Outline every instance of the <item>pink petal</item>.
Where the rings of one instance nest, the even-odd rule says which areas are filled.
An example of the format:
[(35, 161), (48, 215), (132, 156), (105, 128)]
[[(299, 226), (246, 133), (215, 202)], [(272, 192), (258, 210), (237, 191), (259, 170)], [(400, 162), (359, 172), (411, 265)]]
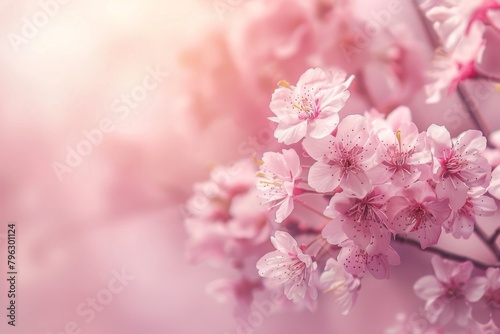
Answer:
[(314, 160), (319, 161), (326, 163), (330, 161), (331, 155), (329, 154), (330, 148), (336, 140), (333, 136), (329, 136), (319, 139), (305, 138), (302, 144), (308, 155), (311, 156)]
[(292, 197), (288, 197), (283, 200), (283, 201), (276, 212), (276, 222), (279, 223), (283, 222), (292, 212), (294, 208), (294, 202)]
[(424, 225), (419, 227), (416, 232), (422, 249), (424, 249), (430, 246), (436, 245), (439, 239), (442, 230), (441, 225), (433, 224), (428, 222)]
[(378, 254), (380, 255), (371, 256), (367, 263), (367, 266), (370, 272), (374, 278), (379, 279), (388, 279), (389, 277), (389, 268), (388, 259), (382, 254)]
[(463, 327), (465, 327), (467, 324), (471, 319), (471, 313), (472, 309), (470, 305), (463, 300), (462, 300), (455, 303), (455, 314), (454, 314), (457, 324)]
[(498, 199), (500, 199), (500, 166), (498, 166), (493, 170), (492, 174), (492, 178), (490, 187), (488, 188), (488, 192), (493, 196)]
[(351, 197), (347, 197), (344, 192), (337, 194), (331, 198), (330, 202), (326, 209), (324, 213), (327, 216), (332, 218), (345, 215), (352, 207), (356, 203), (356, 199)]
[(288, 150), (284, 150), (282, 151), (288, 175), (282, 175), (288, 177), (288, 179), (294, 179), (299, 178), (302, 172), (302, 169), (300, 159), (298, 155), (294, 149), (290, 149)]
[(342, 219), (338, 218), (339, 219), (335, 219), (329, 223), (323, 228), (322, 235), (325, 239), (326, 238), (329, 243), (334, 245), (338, 245), (347, 239), (347, 237), (343, 231), (342, 228)]
[(443, 126), (439, 126), (432, 124), (427, 131), (427, 135), (430, 140), (432, 148), (436, 155), (441, 156), (443, 152), (448, 152), (451, 148), (451, 138), (450, 134), (447, 129)]
[(487, 280), (485, 277), (473, 277), (475, 278), (471, 278), (468, 282), (466, 282), (463, 288), (464, 294), (466, 299), (470, 302), (476, 302), (480, 300), (484, 294), (485, 292)]
[(307, 129), (307, 121), (303, 121), (299, 120), (296, 116), (284, 116), (284, 118), (280, 119), (280, 123), (276, 129), (274, 134), (280, 143), (284, 143), (290, 145), (299, 141), (306, 135)]
[(332, 133), (336, 128), (339, 122), (339, 117), (337, 113), (332, 114), (327, 117), (329, 118), (324, 118), (324, 114), (327, 112), (322, 111), (319, 117), (311, 121), (308, 126), (308, 132), (311, 137), (316, 139), (320, 139), (326, 137)]
[(424, 181), (420, 181), (415, 183), (415, 184), (403, 191), (404, 196), (408, 198), (413, 200), (418, 203), (421, 203), (427, 200), (429, 200), (429, 198), (433, 199), (437, 196), (436, 195), (434, 191), (428, 183)]
[(355, 244), (364, 249), (368, 246), (371, 240), (372, 233), (369, 227), (368, 222), (363, 221), (356, 221), (352, 218), (348, 218), (343, 221), (342, 226), (343, 230), (348, 237), (348, 238), (352, 239)]
[(445, 199), (449, 199), (449, 203), (450, 207), (454, 210), (458, 210), (463, 207), (466, 201), (469, 188), (464, 183), (457, 179), (451, 176), (445, 178), (441, 183), (436, 186), (436, 192), (439, 198)]
[(290, 114), (290, 102), (288, 102), (292, 100), (292, 90), (288, 88), (279, 88), (275, 90), (272, 96), (272, 99), (270, 104), (270, 108), (273, 113), (277, 116), (282, 116)]
[(341, 181), (341, 171), (339, 167), (330, 165), (321, 162), (317, 162), (309, 169), (308, 181), (309, 185), (314, 189), (319, 192), (323, 192), (324, 193), (332, 191), (338, 187)]
[(424, 300), (434, 300), (438, 298), (443, 293), (443, 288), (439, 282), (434, 276), (429, 275), (421, 278), (414, 284), (414, 290), (416, 295), (420, 298)]
[[(385, 253), (388, 251), (391, 239), (391, 233), (384, 227), (377, 223), (377, 225), (380, 225), (380, 229), (374, 228), (372, 226), (372, 238), (370, 242), (366, 248), (366, 252), (370, 255), (373, 255), (379, 253)], [(393, 264), (390, 259), (390, 264)]]
[(469, 162), (463, 167), (461, 171), (461, 175), (465, 180), (468, 186), (472, 187), (477, 186), (488, 186), (490, 182), (491, 176), (491, 166), (486, 158), (482, 156), (478, 156), (474, 162)]
[(496, 203), (494, 199), (487, 196), (479, 196), (481, 197), (471, 199), (471, 203), (473, 204), (473, 211), (475, 215), (483, 217), (490, 216), (491, 216), (497, 211), (497, 207)]
[(360, 115), (349, 115), (342, 120), (338, 127), (336, 136), (337, 140), (341, 141), (346, 149), (349, 150), (357, 146), (363, 147), (368, 140), (370, 136), (371, 125), (366, 118)]
[(281, 231), (275, 231), (275, 236), (271, 236), (271, 241), (274, 247), (279, 251), (283, 253), (287, 254), (290, 252), (297, 246), (297, 242), (289, 233)]
[(407, 232), (411, 229), (411, 226), (406, 219), (409, 213), (409, 208), (411, 205), (410, 201), (406, 197), (397, 196), (391, 198), (387, 203), (387, 207), (386, 207), (388, 219), (387, 225), (389, 229), (396, 233), (400, 233)]
[(352, 171), (347, 173), (347, 176), (341, 180), (341, 186), (347, 194), (351, 194), (359, 198), (365, 197), (372, 189), (371, 183), (368, 177), (365, 172), (359, 171)]
[(338, 261), (343, 264), (344, 267), (347, 272), (353, 275), (360, 276), (365, 273), (366, 263), (366, 254), (358, 247), (352, 244), (349, 246), (343, 247), (338, 256)]
[(400, 106), (395, 109), (387, 116), (386, 120), (391, 126), (392, 131), (396, 131), (401, 128), (404, 124), (410, 123), (412, 120), (411, 111), (408, 107), (404, 106)]
[(436, 255), (432, 257), (431, 262), (435, 273), (438, 280), (442, 282), (449, 282), (452, 276), (454, 270), (457, 265), (457, 263), (447, 260), (445, 260), (440, 257)]
[(467, 130), (459, 135), (456, 140), (454, 147), (456, 151), (465, 156), (470, 155), (474, 153), (482, 153), (485, 149), (487, 145), (487, 140), (483, 135), (481, 131), (475, 130)]

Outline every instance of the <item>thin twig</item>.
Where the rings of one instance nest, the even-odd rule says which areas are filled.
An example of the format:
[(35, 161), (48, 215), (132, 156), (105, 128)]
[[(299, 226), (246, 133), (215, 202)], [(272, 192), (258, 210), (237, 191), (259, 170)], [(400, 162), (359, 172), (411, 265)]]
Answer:
[(500, 262), (500, 250), (496, 244), (496, 237), (494, 241), (491, 240), (491, 237), (488, 237), (484, 231), (476, 224), (474, 228), (475, 233), (488, 247)]
[(497, 239), (500, 235), (500, 228), (498, 228), (490, 238), (489, 241), (491, 243), (496, 244), (496, 241)]
[[(493, 265), (488, 265), (479, 261), (463, 256), (435, 247), (426, 247), (423, 251), (439, 255), (444, 258), (459, 262), (464, 262), (469, 261), (473, 263), (476, 268), (483, 270), (485, 270), (491, 267), (498, 267)], [(402, 244), (408, 244), (420, 248), (420, 243), (419, 241), (403, 237), (399, 235), (395, 237), (395, 241), (396, 241)]]
[(293, 199), (298, 203), (299, 203), (304, 207), (312, 212), (313, 212), (322, 217), (329, 220), (330, 218), (324, 215), (323, 213), (302, 200), (296, 197)]

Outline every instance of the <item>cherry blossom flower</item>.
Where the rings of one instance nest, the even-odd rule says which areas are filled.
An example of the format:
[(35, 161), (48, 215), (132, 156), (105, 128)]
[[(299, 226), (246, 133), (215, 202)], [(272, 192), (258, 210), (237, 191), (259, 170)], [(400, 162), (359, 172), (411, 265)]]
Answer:
[(486, 272), (486, 276), (485, 293), (481, 300), (477, 303), (473, 305), (473, 315), (476, 320), (483, 324), (488, 323), (491, 319), (495, 324), (496, 326), (500, 328), (500, 268), (488, 268)]
[(251, 160), (242, 160), (229, 167), (217, 167), (211, 172), (210, 181), (195, 184), (195, 194), (188, 200), (185, 224), (189, 237), (187, 248), (188, 257), (192, 262), (209, 261), (217, 264), (225, 262), (229, 259), (237, 261), (246, 256), (253, 246), (261, 244), (267, 240), (270, 234), (270, 227), (267, 221), (266, 210), (259, 202), (257, 195), (257, 189), (254, 188), (255, 166)]
[(297, 186), (301, 179), (302, 170), (299, 157), (294, 149), (283, 150), (282, 153), (268, 152), (264, 153), (261, 166), (260, 171), (257, 175), (257, 188), (259, 191), (259, 197), (265, 200), (266, 203), (271, 203), (272, 207), (278, 207), (276, 214), (276, 221), (280, 223), (291, 214), (294, 207), (293, 196), (298, 194), (302, 191)]
[(500, 165), (500, 130), (496, 130), (496, 131), (491, 132), (489, 136), (488, 137), (488, 143), (492, 145), (491, 146), (486, 148), (483, 154), (488, 161), (490, 165), (494, 168)]
[(427, 10), (426, 15), (433, 23), (434, 28), (440, 37), (443, 44), (447, 49), (451, 49), (455, 48), (462, 38), (467, 34), (470, 27), (475, 20), (483, 20), (487, 18), (487, 12), (491, 9), (499, 9), (499, 4), (494, 0), (448, 0), (443, 2), (438, 6), (433, 7)]
[(403, 190), (400, 196), (392, 197), (387, 204), (388, 227), (395, 233), (414, 233), (419, 239), (422, 249), (436, 244), (441, 233), (442, 225), (450, 216), (451, 210), (448, 204), (448, 199), (438, 199), (434, 191), (426, 181), (418, 181), (413, 185)]
[(488, 189), (488, 192), (497, 199), (500, 199), (500, 166), (497, 166), (492, 172), (492, 180), (490, 185)]
[(477, 277), (471, 278), (473, 267), (472, 262), (458, 263), (454, 262), (435, 256), (431, 260), (435, 275), (424, 276), (416, 282), (414, 286), (414, 290), (418, 297), (426, 301), (425, 309), (427, 318), (431, 323), (439, 323), (444, 326), (454, 318), (457, 324), (463, 327), (467, 325), (471, 317), (471, 302), (476, 302), (481, 299), (485, 291), (485, 277)]
[(491, 168), (487, 160), (481, 155), (486, 146), (486, 139), (480, 131), (474, 130), (465, 131), (452, 141), (448, 130), (444, 127), (435, 125), (431, 125), (427, 132), (428, 136), (431, 141), (431, 146), (432, 152), (435, 158), (434, 168), (435, 180), (438, 184), (436, 188), (436, 192), (440, 198), (448, 198), (450, 201), (450, 206), (455, 210), (462, 208), (466, 201), (468, 191), (471, 187), (482, 186), (487, 186), (491, 179)]
[(247, 314), (253, 301), (253, 296), (255, 291), (263, 288), (261, 281), (255, 281), (245, 278), (241, 278), (236, 280), (224, 278), (213, 281), (209, 283), (206, 289), (208, 294), (214, 297), (219, 303), (225, 303), (232, 301), (236, 307), (236, 313), (241, 314)]
[(326, 264), (325, 269), (320, 277), (320, 285), (325, 289), (325, 293), (332, 292), (335, 297), (336, 302), (339, 304), (342, 310), (342, 314), (346, 315), (350, 312), (356, 303), (361, 286), (361, 282), (360, 277), (355, 276), (346, 272), (341, 264), (336, 260), (330, 257)]
[(342, 264), (346, 272), (356, 276), (363, 276), (367, 269), (372, 276), (378, 279), (389, 279), (389, 265), (400, 265), (400, 258), (397, 252), (392, 247), (388, 247), (385, 251), (374, 255), (369, 255), (361, 248), (355, 245), (350, 239), (340, 244), (342, 248), (338, 256), (338, 262)]
[(363, 81), (366, 89), (365, 95), (370, 99), (369, 104), (386, 114), (399, 105), (408, 103), (413, 99), (415, 91), (420, 91), (428, 81), (426, 73), (430, 61), (424, 44), (415, 38), (415, 33), (407, 26), (395, 22), (389, 25), (377, 40), (377, 47), (368, 48), (369, 57), (364, 61), (362, 72), (359, 76), (359, 81)]
[(290, 300), (297, 301), (309, 298), (313, 300), (317, 299), (317, 289), (313, 280), (315, 270), (317, 269), (317, 264), (310, 255), (306, 254), (303, 246), (299, 247), (296, 240), (292, 236), (286, 232), (280, 231), (276, 231), (275, 236), (271, 238), (271, 242), (277, 250), (266, 254), (257, 263), (257, 267), (260, 276), (268, 278), (268, 284), (272, 286), (283, 284), (286, 297)]
[(330, 203), (323, 214), (334, 219), (323, 229), (322, 235), (331, 243), (335, 244), (338, 239), (337, 226), (340, 226), (348, 238), (371, 255), (386, 251), (389, 246), (391, 234), (386, 227), (387, 219), (384, 208), (389, 196), (387, 187), (383, 187), (377, 186), (367, 196), (361, 199), (350, 196), (344, 193), (337, 194), (331, 198)]
[(384, 334), (442, 334), (444, 330), (440, 327), (431, 325), (429, 322), (421, 312), (415, 312), (410, 315), (403, 313), (398, 313), (396, 316), (396, 323), (385, 331)]
[(476, 221), (476, 217), (491, 216), (496, 212), (497, 206), (494, 200), (488, 196), (484, 196), (485, 189), (481, 188), (476, 188), (469, 191), (466, 201), (462, 208), (456, 210), (452, 210), (452, 213), (449, 219), (443, 226), (446, 232), (451, 233), (456, 238), (462, 238), (467, 239), (472, 235)]
[(475, 63), (481, 61), (485, 47), (485, 43), (482, 37), (484, 30), (484, 26), (475, 24), (471, 28), (470, 34), (463, 38), (458, 45), (453, 51), (449, 51), (439, 50), (434, 59), (432, 70), (429, 74), (431, 82), (425, 88), (427, 96), (426, 103), (438, 103), (441, 99), (442, 90), (447, 90), (448, 94), (454, 91), (460, 82), (466, 79), (476, 77), (477, 73), (475, 67)]
[(403, 186), (408, 185), (419, 179), (423, 172), (424, 179), (428, 179), (430, 175), (430, 164), (432, 161), (432, 155), (428, 146), (425, 132), (420, 133), (414, 123), (404, 123), (394, 132), (389, 129), (383, 129), (376, 133), (381, 144), (379, 148), (379, 153), (383, 160), (381, 165), (378, 166), (377, 171), (379, 171), (378, 180), (383, 183), (389, 180), (395, 186)]
[(374, 132), (377, 133), (382, 129), (389, 129), (395, 132), (399, 130), (403, 124), (410, 123), (412, 120), (411, 111), (408, 107), (404, 106), (399, 106), (387, 115), (382, 114), (382, 113), (375, 109), (371, 109), (371, 110), (364, 113), (364, 116), (371, 121), (373, 128)]
[(339, 186), (346, 192), (362, 198), (366, 196), (371, 189), (371, 183), (367, 172), (376, 162), (376, 152), (378, 143), (371, 133), (371, 126), (368, 120), (362, 116), (358, 115), (349, 115), (342, 120), (337, 129), (336, 136), (329, 136), (322, 139), (318, 139), (306, 138), (303, 143), (305, 150), (311, 157), (317, 161), (310, 169), (308, 177), (308, 184), (318, 192), (331, 192)]
[(348, 88), (354, 77), (346, 78), (345, 72), (328, 72), (318, 68), (307, 70), (300, 78), (296, 87), (284, 81), (280, 82), (280, 86), (273, 95), (270, 107), (276, 117), (269, 117), (271, 121), (279, 123), (274, 135), (279, 141), (289, 145), (297, 142), (307, 135), (317, 139), (326, 137), (334, 131), (339, 122), (338, 112), (343, 108), (350, 95)]
[(315, 65), (310, 59), (311, 55), (316, 53), (319, 49), (316, 26), (314, 18), (315, 7), (313, 1), (291, 0), (279, 0), (271, 2), (257, 1), (240, 1), (238, 7), (243, 6), (242, 11), (245, 15), (229, 15), (233, 24), (230, 29), (225, 29), (232, 61), (240, 72), (240, 78), (252, 97), (269, 99), (269, 95), (274, 89), (277, 81), (284, 77), (296, 81), (305, 70)]

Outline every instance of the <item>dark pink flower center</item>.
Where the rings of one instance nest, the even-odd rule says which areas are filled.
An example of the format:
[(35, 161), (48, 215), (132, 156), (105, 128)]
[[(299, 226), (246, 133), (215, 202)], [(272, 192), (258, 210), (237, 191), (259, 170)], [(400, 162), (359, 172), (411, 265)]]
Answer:
[(398, 147), (394, 146), (389, 148), (387, 152), (388, 154), (388, 159), (383, 162), (384, 165), (390, 168), (394, 172), (398, 171), (402, 171), (407, 173), (411, 173), (410, 168), (408, 161), (409, 157), (414, 153), (413, 149), (407, 152), (402, 152)]
[(472, 25), (476, 20), (479, 21), (491, 24), (491, 23), (487, 15), (488, 11), (491, 10), (496, 10), (500, 9), (500, 4), (496, 1), (498, 0), (483, 0), (483, 4), (473, 13), (468, 25), (467, 28), (466, 32), (468, 33)]
[(460, 210), (460, 214), (465, 216), (472, 217), (476, 215), (473, 212), (473, 205), (470, 200), (471, 199), (467, 199), (465, 204), (464, 205)]
[(373, 197), (367, 197), (361, 200), (357, 200), (355, 205), (352, 206), (347, 213), (347, 216), (351, 217), (357, 222), (366, 221), (381, 222), (384, 216), (383, 212), (380, 209), (381, 206), (374, 203), (376, 199), (381, 195)]
[(457, 177), (460, 178), (460, 173), (464, 168), (466, 164), (466, 160), (463, 159), (460, 155), (456, 155), (455, 151), (451, 151), (448, 157), (444, 156), (446, 157), (442, 159), (440, 159), (440, 162), (445, 171), (443, 175), (443, 177), (447, 176), (448, 175), (452, 175)]
[(432, 217), (422, 205), (415, 205), (411, 210), (409, 215), (407, 218), (408, 222), (409, 220), (409, 225), (413, 225), (414, 226), (412, 230), (412, 231), (416, 231), (420, 228), (422, 224), (431, 219)]
[(293, 108), (297, 109), (298, 111), (298, 118), (301, 120), (315, 119), (319, 114), (320, 113), (319, 100), (320, 99), (316, 99), (313, 101), (309, 98), (303, 97), (298, 103), (294, 104), (293, 103)]
[(450, 283), (446, 288), (444, 295), (446, 298), (451, 299), (456, 299), (464, 297), (463, 291), (462, 286), (463, 288), (463, 283)]
[(362, 171), (358, 164), (358, 156), (364, 152), (364, 150), (362, 147), (356, 146), (349, 150), (345, 148), (340, 144), (338, 148), (340, 155), (340, 159), (334, 160), (333, 163), (339, 166), (341, 170), (341, 176), (343, 177), (351, 172), (357, 172)]
[(306, 264), (302, 261), (297, 259), (297, 260), (293, 262), (287, 266), (287, 271), (284, 272), (284, 276), (285, 275), (290, 279), (299, 275), (303, 274), (306, 268)]
[(489, 290), (486, 292), (484, 297), (486, 302), (490, 307), (500, 309), (500, 289), (496, 289), (498, 290)]

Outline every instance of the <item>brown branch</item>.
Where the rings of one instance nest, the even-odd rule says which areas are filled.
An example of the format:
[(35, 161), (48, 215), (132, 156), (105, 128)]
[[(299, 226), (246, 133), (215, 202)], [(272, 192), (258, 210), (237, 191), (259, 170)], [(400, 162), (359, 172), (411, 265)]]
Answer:
[[(454, 253), (435, 247), (426, 247), (423, 251), (439, 255), (444, 258), (459, 262), (464, 262), (468, 261), (472, 262), (475, 267), (482, 270), (485, 270), (491, 267), (499, 267), (494, 265), (488, 265), (482, 262), (460, 255)], [(419, 241), (397, 235), (395, 238), (395, 241), (404, 244), (408, 244), (416, 247), (421, 248)]]
[(500, 250), (496, 243), (497, 234), (498, 230), (497, 230), (493, 236), (489, 237), (486, 234), (480, 227), (476, 224), (474, 228), (475, 233), (480, 239), (491, 251), (494, 254), (498, 261), (500, 261)]
[(500, 228), (498, 228), (490, 238), (489, 241), (491, 243), (496, 244), (496, 241), (500, 235)]

